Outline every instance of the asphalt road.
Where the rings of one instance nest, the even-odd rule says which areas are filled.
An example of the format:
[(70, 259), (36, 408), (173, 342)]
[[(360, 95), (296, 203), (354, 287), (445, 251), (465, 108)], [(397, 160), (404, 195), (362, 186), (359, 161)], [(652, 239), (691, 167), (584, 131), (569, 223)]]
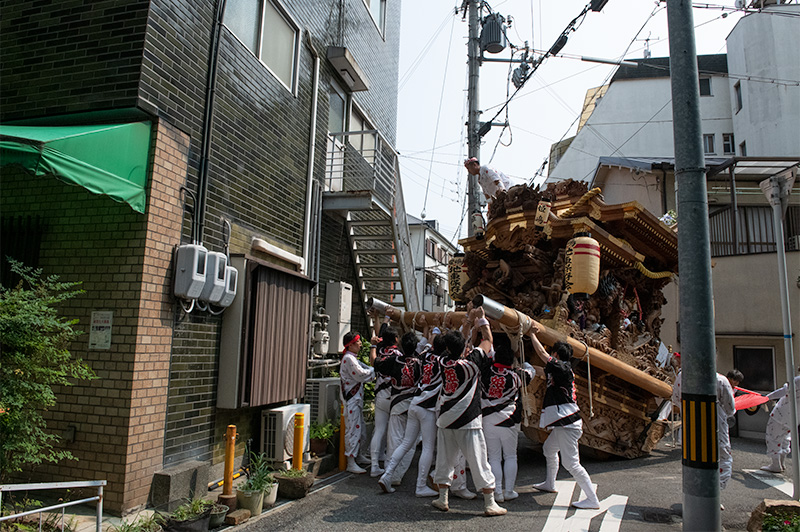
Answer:
[[(338, 474), (328, 480), (329, 484), (309, 494), (306, 498), (278, 506), (240, 527), (249, 532), (280, 530), (325, 530), (358, 531), (379, 528), (383, 531), (429, 530), (486, 531), (491, 529), (537, 531), (567, 530), (614, 531), (681, 531), (681, 471), (680, 450), (670, 447), (671, 438), (665, 438), (649, 457), (633, 460), (595, 460), (586, 457), (581, 461), (598, 487), (598, 494), (605, 507), (595, 515), (567, 510), (567, 498), (574, 483), (568, 473), (562, 469), (559, 474), (560, 494), (539, 493), (530, 486), (545, 479), (545, 459), (525, 436), (521, 434), (519, 446), (518, 499), (500, 505), (509, 509), (506, 516), (487, 518), (482, 515), (482, 497), (469, 501), (451, 497), (451, 509), (447, 514), (434, 509), (430, 503), (433, 499), (418, 499), (413, 494), (416, 460), (395, 493), (383, 494), (375, 479), (365, 475)], [(751, 512), (763, 498), (786, 499), (791, 497), (742, 470), (757, 469), (766, 463), (764, 442), (733, 438), (733, 477), (720, 497), (723, 504), (722, 521), (725, 530), (745, 530)], [(578, 490), (576, 486), (571, 500), (577, 500)]]

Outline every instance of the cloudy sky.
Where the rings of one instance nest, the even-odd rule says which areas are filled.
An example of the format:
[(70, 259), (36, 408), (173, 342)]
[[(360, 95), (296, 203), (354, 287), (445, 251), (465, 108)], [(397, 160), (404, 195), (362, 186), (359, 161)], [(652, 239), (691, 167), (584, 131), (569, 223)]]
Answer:
[[(467, 22), (453, 10), (461, 1), (402, 0), (398, 134), (397, 140), (407, 213), (438, 220), (441, 233), (455, 242), (465, 202), (466, 172), (462, 164), (466, 153)], [(580, 61), (580, 55), (615, 60), (644, 57), (646, 47), (654, 58), (669, 56), (666, 3), (649, 0), (609, 0), (602, 12), (589, 12), (568, 40), (559, 57), (547, 58), (508, 106), (509, 129), (495, 127), (483, 139), (480, 161), (504, 171), (515, 185), (530, 181), (547, 159), (551, 144), (574, 134), (587, 89), (605, 84), (617, 67)], [(535, 51), (548, 50), (558, 36), (582, 10), (588, 0), (508, 0), (489, 3), (493, 11), (514, 19), (507, 33), (512, 44), (522, 48), (526, 40)], [(718, 0), (716, 4), (695, 3), (693, 12), (698, 54), (725, 53), (725, 39), (741, 15), (733, 10), (734, 0)], [(485, 62), (480, 70), (480, 106), (483, 121), (492, 117), (515, 89), (508, 79), (509, 64)], [(491, 57), (509, 58), (510, 50), (501, 53)], [(466, 236), (466, 225), (460, 226), (461, 237)], [(495, 121), (505, 121), (504, 111)], [(547, 168), (537, 182), (545, 178)]]

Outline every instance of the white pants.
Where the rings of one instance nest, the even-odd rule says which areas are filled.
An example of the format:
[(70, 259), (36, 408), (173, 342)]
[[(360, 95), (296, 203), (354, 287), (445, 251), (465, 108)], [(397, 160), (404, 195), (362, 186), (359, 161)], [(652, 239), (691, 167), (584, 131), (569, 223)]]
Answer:
[(578, 448), (578, 441), (582, 434), (582, 421), (579, 420), (569, 425), (553, 428), (543, 446), (543, 453), (546, 459), (547, 467), (547, 477), (546, 481), (549, 487), (554, 487), (559, 465), (559, 452), (560, 454), (561, 462), (574, 479), (586, 497), (596, 498), (596, 493), (592, 486), (591, 480), (587, 472), (580, 463)]
[(349, 457), (357, 457), (360, 451), (362, 436), (364, 431), (363, 416), (363, 396), (357, 396), (346, 403), (344, 407), (345, 431), (345, 455)]
[[(387, 443), (386, 456), (390, 459), (401, 445), (404, 439), (409, 416), (407, 412), (402, 414), (391, 414), (389, 420), (389, 431), (387, 439)], [(392, 478), (392, 482), (399, 482), (402, 478), (410, 466), (415, 452), (415, 446), (412, 446), (399, 461), (394, 470)]]
[(766, 425), (766, 432), (765, 436), (767, 451), (767, 455), (771, 457), (778, 458), (782, 455), (784, 456), (788, 455), (791, 449), (791, 432), (788, 425), (782, 424), (772, 413)]
[(409, 408), (407, 421), (403, 439), (401, 443), (392, 453), (391, 458), (386, 466), (385, 473), (395, 480), (399, 480), (402, 476), (395, 476), (395, 472), (402, 461), (407, 455), (413, 456), (414, 449), (420, 436), (422, 441), (422, 450), (418, 464), (418, 474), (416, 488), (418, 489), (426, 485), (426, 480), (432, 464), (437, 431), (435, 412), (413, 405)]
[(495, 478), (488, 463), (484, 435), (482, 429), (447, 429), (439, 428), (438, 433), (435, 484), (451, 486), (452, 479), (459, 451), (463, 454), (471, 470), (476, 489), (495, 489)]
[(379, 460), (384, 458), (386, 446), (386, 437), (390, 414), (389, 410), (390, 404), (389, 390), (385, 389), (377, 394), (375, 400), (375, 411), (374, 428), (372, 438), (370, 445), (370, 455), (373, 468), (377, 469)]
[(513, 492), (518, 469), (517, 456), (517, 449), (519, 428), (518, 424), (512, 427), (500, 427), (489, 424), (484, 424), (484, 433), (486, 441), (487, 455), (496, 482), (495, 491), (500, 493), (503, 489), (507, 492)]

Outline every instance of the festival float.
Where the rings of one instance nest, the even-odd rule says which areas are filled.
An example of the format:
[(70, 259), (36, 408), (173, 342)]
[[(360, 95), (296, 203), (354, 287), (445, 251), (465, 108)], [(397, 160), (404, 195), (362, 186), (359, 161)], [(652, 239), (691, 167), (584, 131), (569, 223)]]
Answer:
[[(404, 312), (372, 298), (367, 304), (407, 329), (420, 329), (421, 322), (455, 328), (461, 325), (468, 302), (483, 306), (494, 332), (504, 332), (524, 348), (528, 360), (534, 362), (532, 347), (525, 336), (535, 322), (539, 324), (538, 338), (547, 346), (563, 339), (573, 345), (575, 382), (583, 423), (583, 435), (579, 443), (599, 455), (634, 458), (648, 454), (665, 433), (664, 413), (668, 410), (675, 372), (657, 360), (660, 346), (661, 310), (666, 301), (663, 291), (677, 273), (678, 255), (676, 232), (636, 202), (606, 205), (599, 189), (588, 190), (586, 183), (568, 180), (548, 185), (544, 191), (521, 184), (499, 194), (489, 206), (486, 228), (459, 242), (465, 251), (450, 262), (450, 292), (457, 305), (456, 313)], [(543, 378), (534, 378), (523, 394), (523, 432), (535, 442), (544, 442), (548, 433), (538, 427), (545, 386)]]

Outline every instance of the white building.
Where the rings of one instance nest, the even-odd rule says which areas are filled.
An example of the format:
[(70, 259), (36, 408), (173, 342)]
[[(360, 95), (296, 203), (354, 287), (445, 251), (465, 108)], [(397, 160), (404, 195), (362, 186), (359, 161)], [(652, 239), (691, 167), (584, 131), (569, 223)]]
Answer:
[[(717, 368), (722, 374), (736, 366), (745, 374), (744, 387), (767, 392), (787, 381), (778, 280), (777, 249), (770, 208), (757, 184), (765, 178), (800, 167), (800, 56), (793, 45), (800, 30), (800, 4), (781, 4), (742, 17), (727, 39), (727, 54), (698, 57), (703, 144), (706, 156), (717, 360)], [(637, 60), (639, 67), (620, 67), (591, 114), (550, 172), (548, 181), (571, 178), (601, 187), (607, 204), (637, 201), (657, 215), (676, 208), (671, 90), (668, 57)], [(795, 182), (784, 223), (791, 315), (796, 328), (800, 314), (800, 183)], [(664, 291), (668, 301), (663, 313), (662, 341), (680, 348), (677, 284)], [(740, 435), (755, 435), (764, 429), (767, 417), (764, 411), (754, 416), (738, 415)], [(793, 341), (795, 363), (800, 363), (800, 342)]]
[(454, 304), (450, 297), (448, 287), (448, 271), (447, 267), (450, 259), (458, 249), (444, 237), (438, 230), (438, 222), (434, 220), (422, 220), (411, 215), (407, 215), (408, 225), (411, 238), (411, 251), (415, 267), (416, 283), (422, 310), (435, 312), (450, 311), (454, 309)]

